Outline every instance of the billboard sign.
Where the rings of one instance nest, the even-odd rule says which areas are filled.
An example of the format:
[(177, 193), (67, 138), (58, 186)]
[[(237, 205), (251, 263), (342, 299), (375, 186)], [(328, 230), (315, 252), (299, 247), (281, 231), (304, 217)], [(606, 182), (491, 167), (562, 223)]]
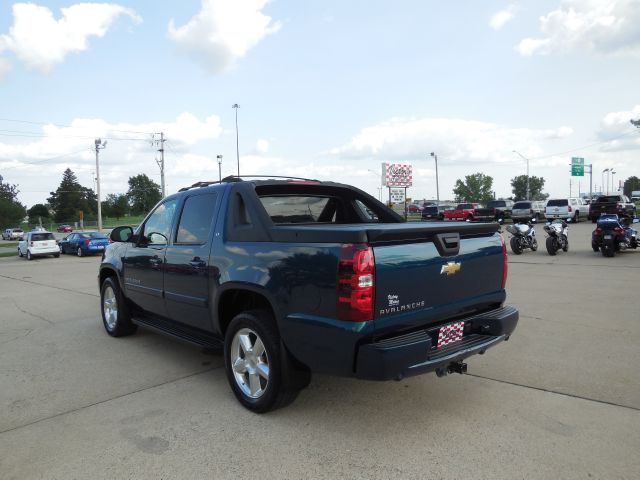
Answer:
[(406, 188), (412, 186), (412, 166), (407, 164), (394, 164), (382, 163), (382, 185), (388, 187), (401, 187)]
[(573, 176), (584, 176), (584, 158), (578, 157), (572, 157), (571, 170), (572, 177)]
[(405, 189), (403, 188), (390, 188), (390, 199), (391, 203), (404, 203), (405, 201)]

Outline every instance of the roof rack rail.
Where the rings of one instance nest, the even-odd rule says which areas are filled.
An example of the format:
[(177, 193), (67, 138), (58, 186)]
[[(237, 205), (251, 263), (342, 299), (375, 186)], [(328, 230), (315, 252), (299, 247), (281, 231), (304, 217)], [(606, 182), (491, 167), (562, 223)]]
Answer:
[(205, 181), (197, 182), (188, 187), (184, 187), (178, 190), (180, 192), (187, 191), (193, 188), (200, 188), (221, 183), (228, 183), (241, 182), (245, 179), (254, 179), (258, 178), (278, 180), (291, 180), (307, 182), (321, 182), (318, 180), (299, 177), (264, 175), (248, 175), (236, 176), (232, 175), (224, 178), (220, 181)]

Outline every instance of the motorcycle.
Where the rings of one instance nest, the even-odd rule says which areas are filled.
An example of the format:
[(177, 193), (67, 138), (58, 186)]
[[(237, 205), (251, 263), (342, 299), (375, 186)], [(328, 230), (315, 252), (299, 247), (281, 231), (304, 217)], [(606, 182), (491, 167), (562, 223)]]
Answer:
[(567, 253), (569, 247), (568, 236), (568, 225), (566, 221), (562, 220), (556, 220), (545, 225), (544, 224), (544, 229), (548, 236), (546, 240), (546, 248), (549, 255), (555, 256), (560, 249)]
[[(632, 220), (628, 217), (619, 218), (616, 214), (611, 215), (601, 215), (597, 222), (597, 226), (592, 235), (592, 248), (594, 252), (601, 251), (602, 255), (606, 257), (613, 257), (616, 252), (624, 251), (629, 248), (634, 249), (638, 248), (638, 236), (637, 231), (630, 226)], [(632, 222), (637, 223), (636, 219)]]
[(507, 231), (512, 235), (510, 242), (510, 247), (514, 254), (519, 255), (523, 252), (524, 249), (529, 248), (533, 251), (537, 251), (538, 245), (537, 240), (535, 235), (535, 231), (531, 223), (525, 224), (514, 224), (506, 227)]

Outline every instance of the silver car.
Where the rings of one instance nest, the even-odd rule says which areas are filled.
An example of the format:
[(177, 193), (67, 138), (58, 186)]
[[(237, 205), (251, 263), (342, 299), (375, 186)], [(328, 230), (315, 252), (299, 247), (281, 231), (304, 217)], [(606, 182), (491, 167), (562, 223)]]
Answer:
[(523, 222), (534, 222), (542, 220), (545, 218), (544, 211), (544, 202), (536, 201), (519, 201), (514, 204), (512, 210), (512, 218), (514, 223)]

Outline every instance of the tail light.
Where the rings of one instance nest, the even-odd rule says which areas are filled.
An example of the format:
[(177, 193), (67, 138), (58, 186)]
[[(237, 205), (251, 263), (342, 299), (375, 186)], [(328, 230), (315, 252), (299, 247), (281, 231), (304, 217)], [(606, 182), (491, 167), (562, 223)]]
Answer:
[(366, 244), (344, 244), (342, 248), (338, 267), (337, 286), (337, 315), (340, 320), (357, 321), (368, 321), (373, 320), (374, 308), (375, 275), (375, 262), (372, 248)]
[(603, 229), (599, 227), (597, 227), (594, 232), (595, 235), (602, 235), (603, 233)]
[(84, 241), (85, 245), (89, 245), (91, 240), (89, 239), (85, 239)]
[(625, 233), (624, 229), (620, 227), (616, 227), (615, 229), (614, 227), (614, 231), (616, 235), (624, 235)]
[(568, 206), (568, 212), (572, 212), (572, 207), (570, 206)]
[(501, 287), (503, 290), (506, 286), (506, 284), (508, 273), (508, 258), (506, 244), (502, 235), (500, 235), (502, 247), (503, 261), (503, 269), (502, 276)]
[(30, 243), (31, 248), (32, 247), (34, 246), (34, 242), (32, 240)]

